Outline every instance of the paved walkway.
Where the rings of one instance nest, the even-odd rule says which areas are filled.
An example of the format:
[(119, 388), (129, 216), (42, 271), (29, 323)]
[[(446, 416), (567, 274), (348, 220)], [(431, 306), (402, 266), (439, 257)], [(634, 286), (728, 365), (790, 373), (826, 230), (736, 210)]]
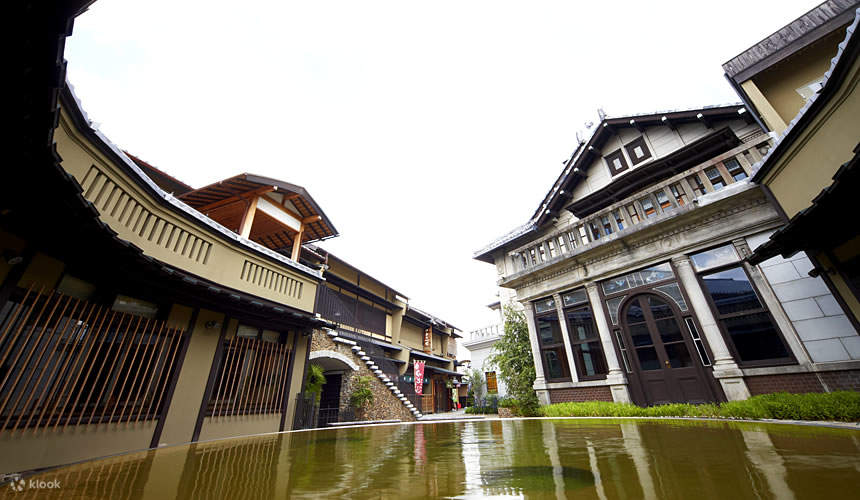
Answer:
[(477, 420), (497, 418), (499, 417), (494, 414), (490, 415), (470, 414), (466, 414), (464, 409), (441, 413), (425, 414), (417, 420), (422, 421), (439, 421), (462, 420)]

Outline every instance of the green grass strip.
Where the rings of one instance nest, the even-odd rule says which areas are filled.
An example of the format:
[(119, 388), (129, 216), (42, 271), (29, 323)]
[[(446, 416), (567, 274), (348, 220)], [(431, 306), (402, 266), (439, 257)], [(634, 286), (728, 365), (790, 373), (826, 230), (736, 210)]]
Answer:
[(802, 394), (778, 393), (755, 396), (743, 401), (737, 401), (715, 404), (686, 404), (680, 403), (641, 407), (632, 404), (594, 401), (577, 403), (573, 402), (552, 404), (541, 407), (541, 415), (549, 417), (664, 417), (668, 416), (718, 418), (753, 419), (769, 419), (856, 422), (860, 421), (860, 392), (850, 391), (841, 391), (828, 393), (808, 393)]

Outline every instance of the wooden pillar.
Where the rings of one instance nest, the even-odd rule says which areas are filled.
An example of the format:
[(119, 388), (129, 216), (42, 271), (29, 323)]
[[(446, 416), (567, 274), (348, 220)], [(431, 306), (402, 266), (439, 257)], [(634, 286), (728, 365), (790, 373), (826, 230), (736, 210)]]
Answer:
[(239, 229), (239, 234), (244, 238), (249, 238), (257, 206), (258, 197), (254, 197), (249, 202), (244, 213)]
[(301, 246), (305, 228), (305, 224), (302, 223), (298, 232), (295, 236), (293, 240), (293, 246), (292, 250), (291, 259), (297, 262), (299, 261)]

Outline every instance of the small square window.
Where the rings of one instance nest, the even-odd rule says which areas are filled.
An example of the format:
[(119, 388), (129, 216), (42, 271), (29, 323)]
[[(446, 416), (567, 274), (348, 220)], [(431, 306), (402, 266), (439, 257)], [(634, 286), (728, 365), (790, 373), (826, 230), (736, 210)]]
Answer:
[(560, 251), (561, 254), (564, 254), (568, 252), (566, 243), (565, 245), (564, 237), (560, 235), (555, 239), (557, 239), (558, 247)]
[(640, 222), (639, 214), (638, 213), (634, 205), (630, 204), (631, 205), (627, 205), (626, 209), (631, 220), (632, 224), (636, 224)]
[(584, 244), (586, 244), (590, 242), (590, 240), (587, 234), (586, 230), (584, 226), (579, 226), (578, 229), (579, 234), (581, 242)]
[(644, 198), (640, 200), (640, 204), (646, 217), (647, 218), (651, 218), (657, 215), (657, 211), (653, 203), (650, 198)]
[(679, 206), (684, 206), (687, 201), (687, 197), (680, 183), (676, 183), (669, 186), (670, 190), (676, 201)]
[(618, 149), (607, 155), (606, 155), (605, 159), (610, 168), (611, 175), (615, 175), (628, 169), (628, 166), (621, 150), (622, 149)]
[(664, 190), (660, 190), (654, 193), (662, 211), (672, 210), (673, 206), (668, 196)]
[(568, 231), (566, 234), (571, 249), (577, 248), (578, 244), (575, 233), (574, 231)]
[(701, 179), (698, 175), (691, 175), (688, 179), (692, 188), (697, 195), (703, 195), (706, 193), (706, 189)]
[(636, 165), (652, 157), (643, 136), (641, 136), (624, 146), (633, 165)]
[(603, 228), (604, 232), (604, 233), (608, 235), (612, 233), (613, 231), (609, 217), (610, 216), (602, 216), (601, 219), (601, 224)]

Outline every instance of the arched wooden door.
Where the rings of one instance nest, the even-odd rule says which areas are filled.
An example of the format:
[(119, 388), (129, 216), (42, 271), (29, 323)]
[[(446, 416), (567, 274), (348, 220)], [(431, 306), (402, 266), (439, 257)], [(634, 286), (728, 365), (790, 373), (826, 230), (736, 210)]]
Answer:
[(680, 402), (701, 403), (715, 401), (715, 397), (695, 348), (674, 307), (663, 298), (651, 293), (645, 293), (632, 297), (623, 309), (624, 331), (632, 351), (632, 363), (648, 405)]

